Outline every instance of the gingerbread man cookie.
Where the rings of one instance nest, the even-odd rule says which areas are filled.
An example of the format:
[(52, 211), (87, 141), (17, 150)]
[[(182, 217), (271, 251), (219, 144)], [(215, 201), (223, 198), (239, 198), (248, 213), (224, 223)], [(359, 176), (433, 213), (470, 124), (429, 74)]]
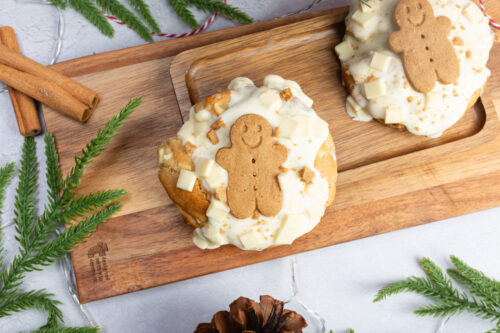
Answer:
[(273, 142), (272, 135), (272, 127), (266, 119), (253, 113), (240, 117), (231, 128), (230, 135), (232, 146), (228, 148), (221, 148), (216, 155), (216, 162), (228, 172), (227, 200), (232, 214), (237, 218), (242, 219), (251, 217), (256, 209), (264, 216), (274, 216), (281, 210), (283, 198), (277, 177), (280, 172), (280, 166), (287, 160), (287, 150), (285, 146)]
[(446, 17), (435, 17), (433, 9), (427, 0), (401, 0), (395, 8), (395, 18), (400, 30), (392, 33), (389, 39), (389, 45), (394, 52), (403, 53), (402, 58), (404, 69), (408, 80), (416, 91), (425, 93), (429, 92), (434, 88), (436, 80), (444, 84), (454, 83), (460, 75), (460, 68), (457, 56), (448, 37), (451, 30), (451, 21)]

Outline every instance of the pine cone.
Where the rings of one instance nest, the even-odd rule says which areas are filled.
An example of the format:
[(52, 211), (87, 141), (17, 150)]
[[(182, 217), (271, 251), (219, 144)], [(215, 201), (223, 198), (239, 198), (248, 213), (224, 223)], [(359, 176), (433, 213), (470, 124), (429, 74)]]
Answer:
[(219, 311), (213, 317), (211, 323), (203, 323), (199, 324), (194, 333), (302, 333), (302, 329), (307, 326), (306, 320), (300, 315), (293, 311), (284, 309), (284, 303), (268, 295), (260, 297), (260, 304), (254, 301), (244, 297), (240, 297), (230, 305), (230, 311)]

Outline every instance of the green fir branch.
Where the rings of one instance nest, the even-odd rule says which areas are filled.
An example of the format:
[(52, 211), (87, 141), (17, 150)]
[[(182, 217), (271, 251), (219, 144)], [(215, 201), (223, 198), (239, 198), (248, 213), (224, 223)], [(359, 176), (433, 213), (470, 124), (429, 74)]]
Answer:
[[(21, 290), (25, 273), (35, 270), (39, 270), (70, 252), (76, 245), (84, 240), (121, 208), (121, 204), (116, 201), (126, 193), (122, 190), (103, 191), (85, 195), (75, 199), (75, 193), (78, 188), (85, 169), (93, 160), (101, 154), (129, 115), (141, 104), (141, 97), (130, 101), (125, 107), (102, 128), (98, 130), (97, 136), (82, 150), (81, 156), (75, 157), (75, 165), (63, 180), (60, 171), (59, 162), (53, 137), (49, 134), (45, 134), (48, 193), (49, 202), (41, 216), (37, 218), (34, 207), (38, 169), (36, 159), (35, 143), (33, 138), (26, 138), (23, 149), (15, 207), (16, 229), (19, 235), (20, 250), (8, 266), (0, 268), (0, 318), (27, 309), (35, 309), (48, 312), (48, 321), (46, 325), (37, 330), (37, 332), (99, 332), (98, 328), (85, 327), (79, 328), (61, 328), (62, 314), (57, 307), (59, 303), (43, 290), (25, 292)], [(5, 188), (14, 170), (14, 163), (0, 169), (0, 209)], [(53, 231), (63, 222), (77, 222), (53, 239)]]
[(456, 257), (452, 255), (450, 258), (456, 269), (448, 270), (448, 275), (467, 289), (468, 293), (459, 293), (457, 289), (453, 287), (452, 281), (447, 277), (439, 267), (428, 258), (423, 258), (420, 263), (427, 276), (426, 278), (416, 277), (411, 277), (403, 281), (393, 283), (380, 290), (375, 297), (374, 302), (378, 302), (392, 295), (403, 293), (412, 292), (431, 298), (435, 302), (428, 305), (420, 307), (413, 312), (420, 316), (449, 317), (467, 311), (483, 319), (495, 321), (498, 326), (490, 331), (493, 332), (500, 328), (500, 290), (498, 282), (492, 279), (487, 277), (482, 273), (472, 268)]
[(37, 183), (37, 171), (36, 144), (33, 137), (29, 137), (25, 139), (22, 152), (21, 165), (19, 173), (19, 181), (16, 194), (15, 207), (15, 228), (18, 235), (16, 238), (20, 243), (21, 247), (21, 251), (26, 251), (29, 247), (31, 241), (31, 237), (36, 214), (35, 209), (35, 198)]
[(133, 13), (117, 0), (95, 0), (97, 5), (103, 10), (112, 14), (122, 21), (128, 26), (132, 29), (136, 31), (144, 40), (152, 42), (153, 40), (151, 34), (149, 30)]
[(253, 23), (253, 19), (245, 13), (239, 9), (228, 4), (220, 0), (185, 0), (189, 2), (188, 3), (193, 5), (200, 10), (210, 13), (214, 13), (215, 12), (225, 17), (245, 24), (248, 23)]
[(45, 293), (45, 290), (35, 290), (26, 292), (11, 296), (0, 306), (0, 317), (6, 317), (16, 312), (20, 312), (29, 309), (34, 309), (39, 311), (48, 312), (48, 319), (46, 325), (43, 327), (54, 327), (58, 325), (58, 322), (62, 321), (63, 315), (57, 305), (63, 304), (58, 301), (51, 299), (54, 295)]
[(133, 8), (139, 13), (144, 20), (152, 29), (156, 34), (160, 34), (161, 30), (156, 21), (153, 17), (149, 8), (148, 4), (145, 3), (144, 0), (128, 0), (128, 1)]
[(198, 29), (199, 25), (196, 20), (192, 12), (188, 9), (188, 5), (186, 1), (187, 0), (170, 0), (170, 4), (179, 17), (181, 17), (190, 27), (194, 29)]
[[(13, 174), (15, 170), (15, 164), (13, 163), (9, 163), (4, 166), (5, 167), (0, 167), (0, 222), (1, 220), (2, 211), (3, 205), (3, 201), (5, 193), (6, 188), (10, 181)], [(1, 235), (1, 227), (0, 229), (0, 237)]]
[[(98, 8), (92, 1), (88, 0), (68, 0), (70, 6), (82, 15), (91, 23), (98, 28), (101, 33), (106, 36), (112, 38), (114, 35), (114, 30), (110, 23)], [(54, 2), (53, 0), (50, 1)]]
[(105, 222), (114, 214), (121, 209), (121, 203), (114, 203), (109, 206), (85, 219), (77, 224), (73, 225), (64, 231), (54, 240), (42, 247), (34, 257), (25, 264), (26, 271), (36, 270), (43, 266), (49, 265), (57, 259), (62, 257), (70, 252), (75, 246), (93, 233), (99, 225), (101, 225)]
[(97, 333), (101, 330), (97, 327), (57, 327), (55, 328), (41, 328), (37, 330), (31, 331), (31, 333)]
[(453, 274), (456, 278), (459, 274), (463, 278), (461, 283), (469, 289), (472, 293), (489, 301), (496, 307), (500, 308), (500, 287), (497, 281), (487, 277), (481, 272), (472, 268), (455, 256), (451, 255), (451, 260), (456, 269), (457, 270), (450, 270), (447, 272), (453, 271)]
[(53, 4), (62, 9), (66, 9), (67, 5), (67, 0), (50, 0)]

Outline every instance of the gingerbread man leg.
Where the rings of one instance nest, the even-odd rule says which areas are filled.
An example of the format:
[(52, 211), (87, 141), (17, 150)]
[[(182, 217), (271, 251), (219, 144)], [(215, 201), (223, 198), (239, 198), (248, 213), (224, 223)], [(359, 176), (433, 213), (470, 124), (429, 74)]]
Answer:
[(283, 198), (281, 192), (281, 191), (277, 180), (275, 176), (274, 179), (269, 179), (261, 181), (261, 185), (256, 193), (257, 207), (261, 214), (265, 216), (273, 216), (277, 214), (281, 210)]
[(247, 218), (253, 215), (256, 208), (256, 195), (253, 189), (253, 179), (246, 177), (238, 177), (238, 179), (230, 179), (227, 189), (228, 204), (231, 210), (231, 212), (236, 218), (243, 219)]

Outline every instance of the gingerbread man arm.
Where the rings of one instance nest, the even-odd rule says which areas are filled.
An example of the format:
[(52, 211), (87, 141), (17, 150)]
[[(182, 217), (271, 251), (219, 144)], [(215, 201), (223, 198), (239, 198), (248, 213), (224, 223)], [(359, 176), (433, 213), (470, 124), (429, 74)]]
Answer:
[(282, 165), (286, 160), (287, 158), (288, 152), (286, 147), (278, 143), (274, 143), (272, 147), (273, 147), (274, 153), (274, 160), (278, 167)]
[(230, 164), (232, 152), (231, 153), (232, 148), (222, 148), (217, 152), (216, 157), (216, 162), (223, 168), (227, 170), (230, 168)]
[(396, 53), (400, 53), (404, 51), (404, 46), (403, 48), (404, 43), (403, 41), (404, 35), (401, 30), (400, 30), (391, 34), (388, 40), (389, 45), (394, 52)]
[(443, 34), (446, 36), (448, 36), (451, 30), (451, 22), (449, 18), (442, 16), (436, 18), (436, 23), (434, 26), (434, 28), (438, 31), (435, 31)]

